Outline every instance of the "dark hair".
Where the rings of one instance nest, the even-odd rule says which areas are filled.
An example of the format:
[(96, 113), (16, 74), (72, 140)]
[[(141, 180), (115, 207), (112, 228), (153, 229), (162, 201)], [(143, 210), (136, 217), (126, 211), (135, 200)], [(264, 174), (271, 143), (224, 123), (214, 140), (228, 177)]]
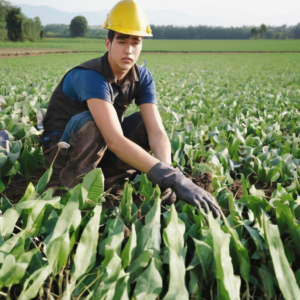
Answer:
[(108, 34), (107, 37), (111, 43), (112, 43), (115, 36), (115, 31), (111, 30), (108, 30)]

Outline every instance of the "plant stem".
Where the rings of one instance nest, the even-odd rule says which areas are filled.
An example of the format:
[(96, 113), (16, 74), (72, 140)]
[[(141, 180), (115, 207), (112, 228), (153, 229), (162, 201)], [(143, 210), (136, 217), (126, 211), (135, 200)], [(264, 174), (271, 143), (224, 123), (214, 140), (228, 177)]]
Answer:
[(89, 288), (89, 287), (93, 285), (102, 275), (102, 274), (102, 273), (98, 275), (100, 276), (97, 276), (95, 280), (90, 283), (89, 285), (84, 288), (84, 289), (76, 299), (76, 300), (80, 300), (80, 299), (86, 290), (88, 290), (90, 293)]
[(89, 276), (96, 274), (97, 273), (92, 273), (85, 275), (77, 284), (75, 287), (75, 289), (77, 289), (79, 285), (83, 282), (83, 280)]
[(210, 292), (210, 294), (211, 300), (213, 300), (213, 292), (214, 280), (211, 285)]
[(58, 146), (58, 149), (52, 162), (50, 167), (52, 167), (59, 153), (60, 149)]
[(53, 278), (51, 275), (49, 282), (49, 287), (48, 285), (49, 291), (51, 293), (52, 286)]
[(58, 284), (59, 290), (59, 295), (61, 296), (63, 292), (63, 278), (64, 266), (59, 274)]

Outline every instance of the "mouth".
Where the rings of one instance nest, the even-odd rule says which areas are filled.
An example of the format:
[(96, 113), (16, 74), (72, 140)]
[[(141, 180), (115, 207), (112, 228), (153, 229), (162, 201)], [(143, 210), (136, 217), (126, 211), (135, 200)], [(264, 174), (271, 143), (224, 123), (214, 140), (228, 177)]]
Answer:
[(133, 60), (131, 58), (127, 57), (123, 58), (122, 57), (122, 62), (128, 64), (132, 63)]

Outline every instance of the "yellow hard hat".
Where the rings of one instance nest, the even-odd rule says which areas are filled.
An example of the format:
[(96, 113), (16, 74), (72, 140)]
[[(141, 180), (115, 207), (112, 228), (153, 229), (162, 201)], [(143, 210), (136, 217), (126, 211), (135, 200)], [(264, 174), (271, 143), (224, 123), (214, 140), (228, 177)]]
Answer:
[(117, 3), (112, 9), (107, 16), (106, 20), (102, 27), (106, 29), (112, 30), (119, 33), (131, 35), (142, 36), (152, 36), (152, 31), (149, 24), (146, 14), (144, 12), (138, 5), (134, 0), (124, 0)]

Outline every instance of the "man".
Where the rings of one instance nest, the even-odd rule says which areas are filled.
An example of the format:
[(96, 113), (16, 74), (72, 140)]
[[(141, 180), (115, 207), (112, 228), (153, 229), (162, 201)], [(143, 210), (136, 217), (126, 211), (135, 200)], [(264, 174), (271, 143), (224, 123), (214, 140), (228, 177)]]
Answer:
[[(61, 170), (61, 181), (67, 187), (71, 188), (79, 183), (77, 177), (88, 172), (97, 167), (101, 167), (105, 177), (105, 183), (106, 189), (112, 186), (118, 179), (128, 177), (128, 173), (138, 170), (147, 174), (150, 181), (165, 189), (171, 188), (179, 198), (197, 207), (201, 206), (207, 211), (212, 210), (216, 216), (220, 216), (220, 209), (216, 200), (202, 189), (195, 185), (178, 170), (172, 167), (171, 156), (171, 147), (156, 105), (154, 81), (149, 71), (135, 64), (142, 50), (143, 36), (152, 36), (150, 27), (146, 15), (133, 0), (125, 0), (118, 3), (108, 15), (103, 27), (109, 30), (105, 43), (108, 52), (102, 57), (84, 63), (68, 72), (64, 77), (52, 95), (44, 122), (44, 157), (50, 164), (57, 152), (57, 142), (62, 141), (69, 143), (70, 147), (67, 153), (59, 153), (53, 166)], [(141, 111), (124, 119), (124, 112), (133, 99)], [(154, 156), (148, 154), (151, 149)]]

